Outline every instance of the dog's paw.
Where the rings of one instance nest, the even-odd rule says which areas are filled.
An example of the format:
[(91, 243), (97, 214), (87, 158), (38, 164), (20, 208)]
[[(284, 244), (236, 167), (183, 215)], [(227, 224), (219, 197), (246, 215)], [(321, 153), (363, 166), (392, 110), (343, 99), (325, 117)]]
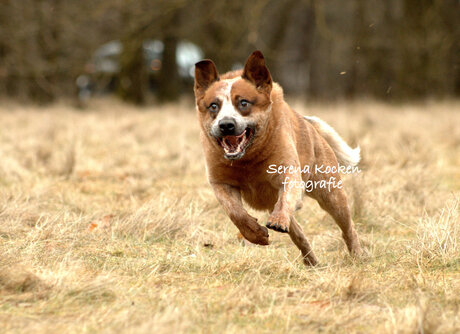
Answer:
[(246, 239), (252, 243), (260, 245), (268, 245), (270, 244), (268, 231), (265, 227), (258, 225), (261, 228), (257, 231), (252, 233), (248, 233), (245, 237), (246, 237)]
[(363, 250), (359, 244), (359, 243), (355, 245), (354, 246), (350, 252), (351, 256), (354, 258), (358, 259), (362, 259), (369, 255), (365, 250)]
[(269, 218), (266, 227), (273, 230), (284, 233), (288, 233), (289, 231), (289, 218), (279, 214), (272, 214)]
[(270, 244), (268, 231), (266, 227), (262, 226), (257, 223), (257, 219), (253, 218), (253, 219), (247, 222), (247, 224), (240, 226), (240, 231), (244, 238), (252, 243), (260, 245), (268, 245)]

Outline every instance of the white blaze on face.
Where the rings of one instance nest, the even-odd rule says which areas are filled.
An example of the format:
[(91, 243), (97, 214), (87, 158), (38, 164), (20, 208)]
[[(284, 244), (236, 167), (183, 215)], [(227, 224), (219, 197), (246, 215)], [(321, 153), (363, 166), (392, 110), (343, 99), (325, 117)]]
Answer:
[[(218, 141), (224, 150), (226, 159), (239, 159), (244, 153), (245, 148), (249, 142), (249, 136), (251, 132), (246, 131), (247, 125), (246, 119), (239, 113), (232, 103), (231, 92), (233, 84), (240, 78), (235, 78), (233, 79), (223, 80), (222, 88), (216, 92), (216, 96), (221, 102), (220, 110), (212, 124), (211, 133), (215, 133), (219, 137)], [(224, 119), (229, 119), (233, 120), (235, 127), (234, 134), (221, 137), (219, 123)]]
[(219, 121), (223, 119), (224, 117), (231, 118), (235, 119), (236, 122), (243, 119), (242, 115), (237, 111), (232, 103), (231, 94), (231, 90), (234, 83), (241, 78), (237, 77), (238, 78), (223, 80), (227, 85), (219, 91), (217, 95), (222, 101), (222, 105), (214, 122), (215, 125), (218, 126)]

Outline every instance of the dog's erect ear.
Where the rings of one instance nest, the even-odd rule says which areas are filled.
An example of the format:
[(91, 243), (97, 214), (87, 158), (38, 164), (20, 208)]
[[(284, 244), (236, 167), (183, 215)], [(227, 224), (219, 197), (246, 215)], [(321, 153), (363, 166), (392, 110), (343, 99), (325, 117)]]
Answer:
[(210, 60), (206, 59), (199, 62), (195, 64), (195, 92), (199, 91), (203, 91), (207, 88), (214, 82), (219, 80), (219, 75), (216, 67), (214, 63)]
[(259, 51), (254, 51), (247, 60), (244, 68), (242, 77), (248, 80), (253, 83), (256, 87), (265, 91), (270, 94), (272, 87), (272, 79), (269, 71), (265, 64), (265, 60), (263, 54)]

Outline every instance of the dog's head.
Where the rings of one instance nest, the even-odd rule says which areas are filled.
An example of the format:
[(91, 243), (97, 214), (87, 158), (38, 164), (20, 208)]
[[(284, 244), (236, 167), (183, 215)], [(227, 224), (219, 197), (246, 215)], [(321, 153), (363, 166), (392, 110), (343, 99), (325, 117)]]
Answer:
[(195, 84), (194, 88), (198, 113), (202, 127), (209, 140), (223, 152), (225, 158), (232, 160), (241, 159), (253, 143), (259, 138), (267, 123), (272, 103), (270, 96), (272, 88), (272, 81), (270, 73), (265, 64), (264, 57), (260, 51), (255, 51), (249, 56), (244, 67), (243, 71), (226, 79), (220, 78), (215, 65), (211, 60), (205, 60), (198, 62), (195, 66)]

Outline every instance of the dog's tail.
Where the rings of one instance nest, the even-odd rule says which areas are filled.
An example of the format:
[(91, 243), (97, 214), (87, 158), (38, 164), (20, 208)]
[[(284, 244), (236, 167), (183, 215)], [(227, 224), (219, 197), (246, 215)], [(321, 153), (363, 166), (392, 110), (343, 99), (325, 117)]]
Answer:
[(355, 167), (359, 163), (360, 159), (360, 150), (359, 146), (353, 149), (348, 145), (332, 127), (322, 120), (317, 117), (313, 116), (303, 116), (307, 121), (313, 125), (313, 126), (326, 141), (330, 146), (334, 152), (340, 165), (349, 166)]

